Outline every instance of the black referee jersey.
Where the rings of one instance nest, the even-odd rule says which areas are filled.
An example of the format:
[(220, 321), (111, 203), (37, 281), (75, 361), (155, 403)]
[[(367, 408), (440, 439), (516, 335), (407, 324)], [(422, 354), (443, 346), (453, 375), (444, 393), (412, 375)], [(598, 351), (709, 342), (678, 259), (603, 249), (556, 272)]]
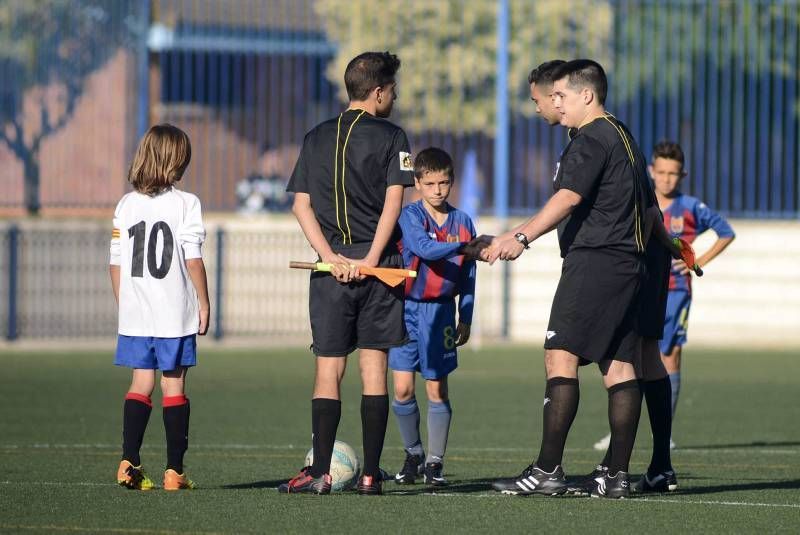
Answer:
[[(372, 116), (364, 110), (349, 109), (338, 116), (319, 124), (306, 135), (300, 155), (287, 187), (287, 191), (308, 193), (317, 219), (328, 242), (335, 249), (337, 245), (367, 244), (372, 242), (383, 208), (387, 186), (393, 185), (412, 186), (414, 182), (413, 168), (407, 136), (401, 128), (384, 119)], [(390, 248), (401, 239), (398, 226), (389, 244)]]
[(648, 178), (645, 157), (625, 125), (608, 113), (580, 128), (571, 130), (571, 140), (562, 153), (554, 179), (555, 191), (565, 188), (578, 193), (583, 200), (568, 217), (558, 225), (558, 235), (562, 258), (576, 248), (603, 248), (641, 255), (645, 253), (644, 232), (645, 211), (655, 202), (651, 183)]

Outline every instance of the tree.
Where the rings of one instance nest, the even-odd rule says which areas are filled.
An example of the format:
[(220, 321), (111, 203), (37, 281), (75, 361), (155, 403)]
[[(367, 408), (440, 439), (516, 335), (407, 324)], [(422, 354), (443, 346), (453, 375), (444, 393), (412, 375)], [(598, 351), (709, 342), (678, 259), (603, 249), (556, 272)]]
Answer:
[(132, 21), (118, 16), (131, 12), (128, 0), (0, 0), (0, 71), (3, 75), (0, 87), (0, 138), (23, 164), (25, 205), (29, 213), (36, 214), (40, 210), (39, 187), (39, 157), (42, 141), (65, 126), (70, 119), (83, 89), (85, 78), (105, 63), (119, 47), (129, 43), (137, 29)]
[[(435, 130), (494, 134), (497, 33), (497, 2), (493, 0), (413, 0), (405, 2), (354, 2), (350, 0), (319, 0), (316, 7), (328, 38), (338, 45), (338, 51), (328, 70), (328, 78), (340, 87), (340, 97), (346, 101), (342, 78), (347, 62), (361, 52), (368, 50), (390, 50), (401, 58), (398, 110), (405, 127), (412, 131)], [(588, 54), (602, 62), (609, 60), (609, 41), (613, 23), (613, 13), (609, 1), (582, 0), (578, 11), (573, 3), (560, 0), (510, 0), (509, 89), (516, 98), (511, 99), (515, 111), (527, 115), (534, 112), (528, 96), (527, 76), (531, 69), (544, 61), (556, 58), (568, 59)]]

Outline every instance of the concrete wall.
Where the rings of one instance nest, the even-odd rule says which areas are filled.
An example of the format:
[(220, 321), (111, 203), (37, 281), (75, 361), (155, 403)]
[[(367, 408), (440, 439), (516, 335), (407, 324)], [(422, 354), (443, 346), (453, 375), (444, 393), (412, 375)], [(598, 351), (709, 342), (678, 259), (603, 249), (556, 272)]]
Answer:
[[(706, 276), (694, 280), (694, 302), (690, 317), (689, 344), (720, 347), (800, 347), (800, 222), (746, 221), (733, 221), (738, 238), (725, 253), (705, 268)], [(248, 218), (236, 216), (207, 216), (208, 237), (204, 250), (214, 311), (221, 307), (224, 339), (241, 343), (258, 339), (280, 339), (304, 344), (310, 340), (307, 315), (309, 272), (288, 269), (289, 260), (313, 261), (315, 256), (292, 217), (271, 215)], [(117, 321), (107, 273), (110, 221), (27, 220), (20, 223), (18, 327), (21, 339), (76, 339), (113, 336)], [(554, 232), (537, 241), (520, 259), (507, 265), (510, 281), (510, 339), (515, 342), (541, 344), (561, 266)], [(474, 333), (475, 343), (495, 341), (501, 334), (503, 264), (479, 266)], [(8, 259), (7, 230), (9, 222), (0, 223), (0, 264), (4, 274), (0, 289), (0, 333), (5, 334), (7, 302)], [(222, 300), (216, 303), (218, 228), (224, 229)], [(495, 233), (497, 222), (481, 220), (477, 225), (482, 233)], [(715, 238), (706, 234), (695, 243), (699, 253), (705, 250)]]
[[(722, 347), (800, 347), (800, 222), (735, 220), (731, 223), (738, 236), (725, 252), (704, 268), (705, 276), (693, 280), (693, 305), (690, 313), (689, 344)], [(514, 341), (543, 342), (553, 296), (557, 284), (561, 265), (555, 233), (551, 233), (538, 241), (516, 261), (511, 264), (510, 335)], [(482, 266), (479, 272), (477, 306), (482, 332), (493, 334), (499, 331), (500, 319), (498, 298), (502, 276), (499, 266)], [(695, 248), (699, 255), (707, 250), (716, 238), (709, 231), (695, 242)], [(481, 232), (492, 232), (493, 224), (480, 222)]]

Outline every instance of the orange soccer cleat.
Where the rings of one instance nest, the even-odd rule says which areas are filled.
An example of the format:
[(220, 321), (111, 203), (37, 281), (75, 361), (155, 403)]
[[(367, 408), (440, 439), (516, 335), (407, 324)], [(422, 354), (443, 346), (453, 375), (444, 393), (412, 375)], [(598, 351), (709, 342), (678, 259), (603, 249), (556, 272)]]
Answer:
[(164, 474), (164, 479), (163, 486), (164, 490), (171, 491), (193, 489), (195, 488), (195, 484), (184, 474), (178, 474), (174, 469), (167, 469)]
[(153, 482), (144, 472), (141, 465), (135, 466), (130, 462), (123, 459), (120, 463), (117, 474), (117, 482), (119, 485), (132, 490), (150, 490), (156, 487)]

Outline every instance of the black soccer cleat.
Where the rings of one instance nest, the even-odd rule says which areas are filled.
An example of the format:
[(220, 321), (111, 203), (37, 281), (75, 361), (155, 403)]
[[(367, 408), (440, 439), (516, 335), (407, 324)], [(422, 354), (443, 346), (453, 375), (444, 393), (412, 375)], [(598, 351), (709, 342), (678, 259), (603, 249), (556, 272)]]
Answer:
[(529, 465), (518, 477), (496, 480), (492, 485), (493, 489), (504, 494), (521, 495), (525, 496), (535, 494), (540, 494), (553, 496), (563, 494), (567, 491), (568, 487), (563, 471), (560, 465), (555, 468), (551, 473), (545, 472), (533, 464)]
[(282, 484), (277, 488), (279, 492), (288, 494), (301, 493), (324, 495), (330, 494), (332, 486), (332, 478), (330, 474), (324, 474), (318, 478), (313, 478), (311, 474), (311, 467), (304, 467), (299, 474), (286, 483)]
[(376, 476), (362, 475), (359, 479), (357, 489), (359, 495), (382, 495), (382, 480), (381, 476)]
[(604, 476), (608, 471), (608, 467), (600, 464), (589, 474), (578, 478), (570, 482), (566, 493), (577, 495), (590, 495), (598, 483), (598, 479)]
[(658, 473), (652, 477), (646, 472), (632, 487), (632, 492), (637, 493), (656, 493), (671, 492), (677, 490), (678, 484), (676, 476), (674, 471), (671, 470)]
[(424, 469), (424, 457), (406, 452), (406, 458), (402, 469), (394, 477), (395, 484), (403, 485), (414, 484), (417, 477), (423, 473)]
[(595, 488), (591, 492), (591, 497), (596, 498), (607, 498), (611, 499), (626, 498), (630, 495), (630, 486), (628, 472), (619, 471), (613, 477), (609, 472), (597, 479)]
[(430, 463), (426, 463), (424, 469), (424, 484), (437, 487), (443, 487), (449, 485), (449, 483), (443, 475), (443, 464), (440, 462), (432, 462)]

